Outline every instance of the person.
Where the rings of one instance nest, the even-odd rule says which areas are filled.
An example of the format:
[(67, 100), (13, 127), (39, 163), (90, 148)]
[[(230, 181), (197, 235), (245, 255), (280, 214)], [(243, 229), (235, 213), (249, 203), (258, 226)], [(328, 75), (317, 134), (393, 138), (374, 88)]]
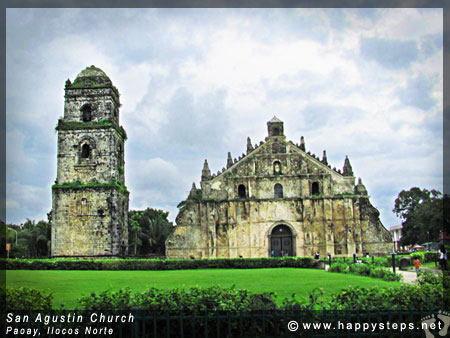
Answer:
[(271, 255), (273, 258), (275, 253), (273, 249), (271, 252)]
[(414, 259), (414, 261), (413, 261), (417, 275), (419, 275), (419, 270), (421, 263), (418, 256), (415, 256)]
[(441, 245), (439, 252), (439, 262), (442, 270), (446, 270), (447, 266), (447, 255), (446, 250), (444, 245)]
[(318, 260), (320, 257), (319, 251), (318, 253), (317, 251), (314, 257), (314, 259)]
[(368, 251), (366, 254), (366, 258), (369, 259), (370, 257), (370, 255)]

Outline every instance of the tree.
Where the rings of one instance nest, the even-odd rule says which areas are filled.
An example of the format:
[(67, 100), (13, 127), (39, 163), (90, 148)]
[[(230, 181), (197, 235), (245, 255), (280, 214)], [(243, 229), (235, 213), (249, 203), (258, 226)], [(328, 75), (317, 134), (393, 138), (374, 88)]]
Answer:
[(129, 213), (129, 247), (133, 249), (134, 255), (143, 256), (151, 254), (164, 255), (165, 253), (165, 242), (167, 238), (174, 230), (173, 224), (167, 220), (168, 212), (160, 210), (148, 208), (142, 211), (131, 210)]
[(34, 220), (27, 219), (27, 220), (24, 224), (22, 229), (19, 233), (18, 240), (19, 244), (24, 245), (28, 250), (27, 256), (32, 258), (45, 257), (49, 256), (50, 252), (50, 248), (49, 244), (51, 235), (51, 227), (49, 223), (45, 221), (41, 220), (36, 224)]
[(444, 196), (438, 191), (434, 189), (430, 191), (426, 189), (421, 189), (416, 186), (407, 191), (402, 190), (395, 201), (393, 212), (402, 219), (402, 237), (399, 244), (403, 246), (427, 242), (436, 241), (444, 227), (444, 198), (448, 200), (448, 196)]

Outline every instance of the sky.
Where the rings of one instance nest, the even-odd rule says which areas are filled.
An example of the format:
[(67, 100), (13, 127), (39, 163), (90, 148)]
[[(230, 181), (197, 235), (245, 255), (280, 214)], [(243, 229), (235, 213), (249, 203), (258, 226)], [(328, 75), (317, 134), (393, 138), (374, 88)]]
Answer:
[(56, 178), (56, 122), (63, 114), (65, 81), (74, 79), (81, 70), (91, 65), (101, 68), (110, 78), (121, 94), (121, 122), (128, 135), (125, 150), (125, 182), (130, 192), (130, 210), (141, 210), (149, 207), (168, 211), (170, 220), (175, 221), (178, 203), (186, 198), (193, 182), (199, 185), (203, 163), (206, 158), (213, 173), (225, 167), (228, 150), (235, 158), (246, 151), (247, 136), (256, 144), (267, 136), (267, 122), (275, 115), (283, 121), (286, 138), (297, 144), (304, 135), (307, 150), (320, 156), (326, 149), (329, 165), (341, 169), (348, 154), (356, 178), (361, 177), (371, 197), (372, 204), (380, 210), (382, 222), (386, 228), (402, 223), (392, 212), (395, 199), (401, 190), (415, 187), (443, 190), (443, 9), (391, 9), (6, 9), (6, 38), (6, 222), (14, 224), (24, 223), (26, 219), (45, 220), (51, 208), (51, 187)]

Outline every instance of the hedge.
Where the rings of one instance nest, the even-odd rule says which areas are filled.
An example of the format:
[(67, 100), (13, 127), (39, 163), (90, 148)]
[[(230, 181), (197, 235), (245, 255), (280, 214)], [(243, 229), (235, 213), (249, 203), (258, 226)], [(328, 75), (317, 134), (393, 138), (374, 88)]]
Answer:
[(9, 270), (173, 270), (196, 269), (244, 269), (267, 268), (289, 267), (294, 268), (319, 268), (320, 262), (314, 260), (310, 257), (283, 257), (281, 258), (250, 258), (194, 259), (187, 260), (177, 259), (41, 259), (22, 259), (6, 260), (6, 269)]
[(387, 281), (402, 281), (402, 275), (396, 274), (384, 268), (380, 267), (376, 265), (368, 264), (352, 264), (338, 263), (334, 263), (328, 270), (328, 272), (348, 273), (355, 274), (363, 276), (369, 276), (373, 278), (379, 278), (383, 279)]

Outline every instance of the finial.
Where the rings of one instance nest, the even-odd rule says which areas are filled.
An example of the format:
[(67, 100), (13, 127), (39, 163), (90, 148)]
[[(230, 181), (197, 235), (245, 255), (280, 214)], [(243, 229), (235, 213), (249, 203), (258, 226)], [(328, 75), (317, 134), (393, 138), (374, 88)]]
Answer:
[(248, 137), (247, 140), (247, 154), (248, 154), (254, 150), (253, 146), (252, 145), (250, 137)]
[(202, 172), (201, 179), (202, 181), (206, 181), (211, 179), (211, 173), (208, 164), (207, 160), (205, 158), (205, 160)]
[(353, 176), (353, 172), (352, 167), (349, 160), (347, 154), (346, 156), (343, 169), (343, 175), (346, 176)]
[(305, 143), (304, 138), (305, 137), (301, 136), (300, 145), (301, 146), (299, 146), (301, 150), (305, 151)]
[(355, 193), (361, 195), (367, 196), (368, 194), (366, 187), (363, 184), (361, 178), (358, 178), (358, 183), (355, 187)]
[(325, 163), (323, 164), (328, 165), (327, 159), (326, 150), (323, 151), (322, 163)]
[(231, 156), (231, 154), (232, 153), (228, 152), (227, 163), (227, 169), (230, 168), (233, 164), (233, 160)]
[(196, 182), (193, 182), (188, 198), (189, 199), (195, 198), (197, 194), (197, 189), (195, 183)]

